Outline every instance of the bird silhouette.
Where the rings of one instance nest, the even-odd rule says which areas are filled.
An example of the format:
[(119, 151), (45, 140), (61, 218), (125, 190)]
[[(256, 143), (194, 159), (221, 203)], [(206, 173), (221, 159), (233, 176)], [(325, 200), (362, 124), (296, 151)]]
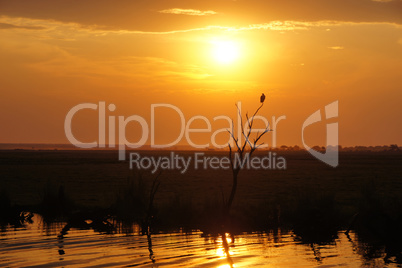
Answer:
[(263, 92), (260, 98), (260, 102), (263, 103), (265, 99), (265, 96)]

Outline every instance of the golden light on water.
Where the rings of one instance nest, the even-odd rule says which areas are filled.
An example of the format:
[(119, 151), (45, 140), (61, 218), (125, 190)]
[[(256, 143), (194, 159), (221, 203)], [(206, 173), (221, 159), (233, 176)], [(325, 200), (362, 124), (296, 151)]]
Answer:
[[(221, 237), (217, 239), (216, 242), (218, 246), (218, 248), (216, 250), (216, 255), (220, 257), (221, 258), (227, 257), (227, 254), (224, 247), (222, 237)], [(229, 233), (225, 233), (226, 240), (228, 244), (232, 243), (232, 238), (231, 238)], [(231, 257), (233, 255), (233, 251), (230, 250), (230, 246), (229, 248), (229, 252), (228, 252)]]

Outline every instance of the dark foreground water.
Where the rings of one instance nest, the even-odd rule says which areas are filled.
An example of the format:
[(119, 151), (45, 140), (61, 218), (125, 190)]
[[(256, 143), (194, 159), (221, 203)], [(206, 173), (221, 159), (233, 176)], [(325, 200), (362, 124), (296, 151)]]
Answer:
[(170, 233), (158, 233), (151, 236), (142, 235), (140, 227), (135, 224), (128, 226), (121, 226), (111, 233), (103, 233), (90, 228), (86, 229), (70, 228), (64, 232), (66, 223), (61, 222), (49, 224), (45, 224), (40, 216), (35, 214), (32, 222), (20, 227), (4, 226), (0, 234), (0, 266), (5, 267), (149, 267), (220, 267), (300, 267), (400, 267), (387, 257), (384, 251), (378, 250), (374, 255), (369, 244), (360, 243), (358, 235), (352, 232), (347, 235), (343, 232), (339, 232), (337, 238), (329, 244), (303, 244), (293, 232), (245, 233), (232, 236), (226, 233), (228, 247), (225, 249), (221, 236), (204, 235), (201, 231), (195, 230), (188, 232), (179, 231)]
[[(0, 151), (0, 267), (232, 267), (402, 267), (402, 152), (374, 153), (340, 153), (340, 167), (332, 168), (315, 159), (305, 152), (280, 152), (287, 160), (287, 170), (244, 170), (240, 175), (235, 199), (228, 222), (224, 221), (225, 230), (222, 226), (222, 208), (232, 186), (232, 174), (230, 170), (201, 170), (193, 168), (183, 175), (177, 170), (164, 171), (158, 179), (160, 184), (153, 203), (156, 209), (150, 209), (152, 188), (156, 176), (147, 172), (133, 172), (126, 161), (118, 161), (116, 152), (101, 151)], [(141, 227), (131, 222), (144, 222), (152, 213), (151, 236), (142, 233)], [(143, 156), (162, 156), (170, 152), (143, 151)], [(207, 152), (206, 155), (226, 156), (228, 152)], [(184, 156), (193, 156), (195, 152), (179, 152)], [(344, 231), (349, 227), (353, 230), (347, 236)], [(268, 152), (260, 152), (261, 157)], [(229, 230), (235, 234), (225, 234)]]

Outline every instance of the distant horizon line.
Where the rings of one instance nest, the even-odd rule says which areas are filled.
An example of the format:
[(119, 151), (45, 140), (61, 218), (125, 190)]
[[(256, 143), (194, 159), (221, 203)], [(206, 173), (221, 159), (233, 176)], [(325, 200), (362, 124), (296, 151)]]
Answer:
[[(44, 148), (61, 149), (66, 148), (66, 149), (89, 150), (118, 150), (119, 147), (116, 143), (115, 147), (109, 147), (108, 144), (101, 144), (105, 147), (88, 148), (84, 149), (78, 147), (73, 144), (65, 143), (0, 143), (0, 150), (9, 149), (9, 150), (16, 149), (39, 149)], [(150, 144), (146, 144), (142, 146), (137, 148), (128, 148), (134, 150), (173, 150), (182, 149), (189, 150), (214, 151), (226, 151), (229, 147), (219, 148), (210, 147), (202, 148), (194, 148), (190, 145), (177, 145), (166, 148), (152, 148)], [(349, 148), (389, 148), (395, 147), (400, 148), (395, 142), (390, 144), (380, 145), (353, 145), (347, 146), (339, 145), (335, 146), (329, 145), (330, 146), (325, 146), (315, 145), (310, 148), (333, 148), (337, 147), (342, 149)], [(265, 148), (261, 148), (260, 150), (275, 149), (279, 149), (284, 150), (291, 149), (306, 150), (303, 146), (297, 145), (287, 145), (283, 144), (275, 147), (269, 146)], [(17, 148), (19, 147), (25, 147), (23, 148)]]

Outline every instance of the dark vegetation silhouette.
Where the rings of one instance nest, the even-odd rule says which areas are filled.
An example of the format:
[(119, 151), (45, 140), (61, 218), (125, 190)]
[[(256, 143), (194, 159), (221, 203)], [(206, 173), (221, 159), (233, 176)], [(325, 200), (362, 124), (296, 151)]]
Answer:
[(32, 223), (33, 213), (29, 211), (29, 209), (24, 208), (20, 206), (12, 204), (8, 192), (5, 190), (0, 190), (0, 225), (10, 224), (14, 226), (15, 228), (20, 227), (27, 223)]
[[(251, 137), (252, 129), (255, 117), (264, 104), (265, 98), (264, 92), (259, 99), (261, 104), (254, 113), (250, 119), (247, 112), (246, 115), (246, 120), (248, 127), (247, 131), (244, 129), (243, 116), (238, 106), (236, 105), (237, 110), (239, 114), (241, 129), (241, 137), (236, 137), (234, 129), (228, 131), (231, 137), (234, 142), (234, 147), (233, 149), (229, 141), (228, 145), (229, 149), (229, 156), (233, 177), (232, 188), (228, 199), (226, 203), (225, 208), (224, 215), (228, 215), (232, 206), (233, 201), (237, 190), (238, 181), (238, 177), (239, 173), (243, 167), (243, 162), (251, 157), (254, 152), (257, 148), (264, 143), (259, 144), (259, 140), (269, 131), (269, 126), (261, 133), (257, 133), (255, 138), (250, 142)], [(243, 137), (245, 141), (241, 142)], [(232, 121), (232, 127), (234, 124), (232, 119)]]
[(243, 116), (239, 108), (236, 103), (236, 107), (239, 115), (241, 128), (241, 137), (237, 137), (233, 128), (234, 124), (232, 119), (232, 129), (228, 131), (234, 143), (234, 149), (228, 142), (230, 164), (233, 178), (231, 190), (227, 202), (223, 194), (224, 203), (223, 214), (223, 222), (217, 225), (221, 227), (219, 233), (222, 240), (223, 246), (228, 263), (230, 267), (233, 267), (233, 262), (230, 255), (229, 247), (226, 235), (227, 233), (231, 234), (232, 232), (228, 223), (233, 202), (237, 191), (239, 174), (243, 167), (245, 161), (251, 158), (252, 155), (257, 148), (264, 143), (259, 143), (260, 139), (269, 131), (269, 126), (261, 133), (258, 132), (253, 140), (251, 140), (251, 134), (253, 129), (254, 119), (257, 114), (264, 104), (265, 98), (266, 98), (263, 92), (260, 98), (260, 105), (250, 118), (246, 112), (246, 121), (248, 128), (244, 129)]

